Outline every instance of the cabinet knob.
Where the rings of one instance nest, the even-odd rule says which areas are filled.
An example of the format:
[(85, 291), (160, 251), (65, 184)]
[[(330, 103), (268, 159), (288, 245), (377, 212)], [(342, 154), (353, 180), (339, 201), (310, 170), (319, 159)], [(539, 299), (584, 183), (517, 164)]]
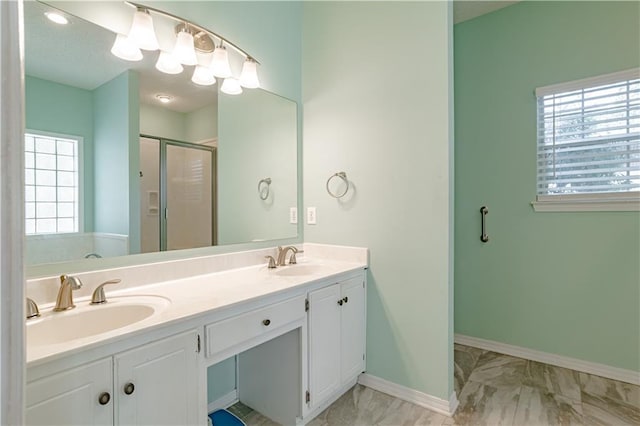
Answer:
[(265, 326), (269, 326), (271, 322), (269, 319), (266, 319), (262, 321), (263, 325)]
[(345, 304), (348, 303), (348, 297), (344, 297), (344, 299), (343, 299)]
[(344, 299), (341, 299), (337, 301), (338, 305), (342, 306), (344, 302)]
[(109, 403), (110, 399), (111, 398), (109, 393), (107, 392), (102, 392), (99, 396), (98, 401), (100, 405), (105, 405)]
[(124, 385), (124, 392), (126, 395), (130, 395), (134, 392), (135, 388), (134, 384), (130, 382)]

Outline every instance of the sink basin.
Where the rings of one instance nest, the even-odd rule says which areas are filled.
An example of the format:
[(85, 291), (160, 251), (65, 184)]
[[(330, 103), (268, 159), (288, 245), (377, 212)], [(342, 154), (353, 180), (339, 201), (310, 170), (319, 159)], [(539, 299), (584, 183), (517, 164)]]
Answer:
[(282, 276), (301, 276), (317, 274), (323, 270), (324, 266), (320, 264), (297, 264), (295, 265), (289, 265), (279, 268), (275, 270), (275, 274)]
[(43, 312), (40, 318), (27, 321), (27, 346), (37, 346), (59, 344), (79, 339), (95, 336), (135, 324), (149, 318), (167, 307), (171, 303), (166, 298), (155, 296), (124, 296), (110, 298), (106, 304), (100, 305), (90, 305), (88, 301), (76, 302), (76, 308), (65, 312), (53, 312), (49, 310)]

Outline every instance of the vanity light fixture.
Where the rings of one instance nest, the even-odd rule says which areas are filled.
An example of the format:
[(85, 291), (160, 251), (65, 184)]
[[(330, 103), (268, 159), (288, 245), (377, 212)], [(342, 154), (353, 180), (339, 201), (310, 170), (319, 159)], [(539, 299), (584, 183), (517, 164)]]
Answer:
[(159, 49), (159, 44), (155, 32), (152, 18), (147, 9), (138, 7), (134, 15), (133, 22), (128, 35), (129, 39), (139, 48), (145, 50), (154, 51)]
[[(175, 44), (170, 54), (165, 50), (160, 51), (155, 67), (160, 71), (167, 74), (178, 74), (185, 70), (183, 66), (195, 66), (191, 80), (197, 85), (212, 85), (216, 83), (216, 77), (224, 79), (220, 89), (224, 93), (233, 95), (242, 93), (242, 87), (249, 88), (256, 88), (260, 86), (257, 71), (258, 62), (245, 51), (217, 34), (211, 31), (171, 14), (155, 8), (126, 1), (124, 3), (135, 8), (133, 22), (128, 35), (117, 34), (116, 39), (111, 51), (117, 57), (130, 61), (140, 61), (143, 57), (141, 50), (159, 50), (160, 48), (155, 32), (152, 14), (167, 18), (177, 23), (174, 27), (175, 35)], [(230, 66), (229, 55), (226, 45), (230, 46), (234, 52), (243, 56), (244, 62), (241, 74), (239, 79), (234, 77)], [(167, 28), (166, 23), (161, 22), (160, 28)], [(214, 39), (220, 42), (217, 47)]]
[(164, 51), (161, 51), (155, 66), (158, 70), (164, 73), (169, 74), (180, 74), (184, 69), (182, 65), (177, 61), (173, 55)]
[(222, 78), (232, 77), (232, 74), (229, 62), (228, 55), (226, 48), (222, 44), (222, 40), (220, 45), (215, 48), (211, 64), (211, 68), (213, 72), (214, 76)]
[(57, 24), (64, 25), (68, 24), (69, 22), (67, 18), (63, 15), (59, 13), (53, 12), (45, 12), (45, 16), (51, 21)]
[(171, 102), (172, 98), (172, 97), (168, 95), (159, 94), (155, 96), (160, 102), (165, 104)]
[(111, 53), (117, 57), (129, 61), (138, 61), (142, 60), (143, 56), (139, 48), (133, 43), (129, 39), (126, 35), (121, 34), (117, 34), (116, 39), (113, 46), (112, 45)]
[(175, 46), (172, 54), (177, 61), (184, 65), (191, 65), (189, 66), (197, 65), (197, 59), (194, 47), (194, 39), (192, 34), (185, 28), (184, 30), (180, 31), (177, 35)]
[(227, 77), (229, 78), (225, 78), (220, 89), (223, 93), (231, 95), (237, 95), (242, 93), (242, 88), (238, 80), (232, 77)]
[(247, 88), (257, 88), (260, 86), (257, 74), (257, 65), (256, 61), (252, 57), (248, 57), (245, 61), (243, 65), (242, 70), (240, 77), (240, 86)]
[(210, 68), (199, 65), (198, 64), (195, 68), (192, 78), (192, 82), (199, 85), (207, 86), (215, 84), (216, 80)]

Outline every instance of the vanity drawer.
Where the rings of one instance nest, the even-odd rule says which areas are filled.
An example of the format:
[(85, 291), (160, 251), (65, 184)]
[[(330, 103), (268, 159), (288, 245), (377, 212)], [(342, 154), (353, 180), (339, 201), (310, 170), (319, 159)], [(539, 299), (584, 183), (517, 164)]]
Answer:
[(239, 315), (205, 326), (206, 342), (206, 355), (210, 356), (248, 340), (256, 337), (294, 321), (303, 318), (305, 314), (305, 307), (304, 296), (300, 296)]

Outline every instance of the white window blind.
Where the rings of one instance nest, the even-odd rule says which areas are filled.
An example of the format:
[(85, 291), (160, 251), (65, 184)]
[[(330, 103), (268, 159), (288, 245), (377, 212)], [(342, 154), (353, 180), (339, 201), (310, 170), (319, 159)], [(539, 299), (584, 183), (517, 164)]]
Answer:
[(633, 70), (537, 89), (537, 187), (538, 201), (558, 196), (573, 194), (630, 193), (638, 196), (640, 189), (640, 70)]
[(55, 137), (39, 134), (25, 133), (25, 230), (27, 235), (39, 234), (79, 232), (79, 140), (68, 137)]

